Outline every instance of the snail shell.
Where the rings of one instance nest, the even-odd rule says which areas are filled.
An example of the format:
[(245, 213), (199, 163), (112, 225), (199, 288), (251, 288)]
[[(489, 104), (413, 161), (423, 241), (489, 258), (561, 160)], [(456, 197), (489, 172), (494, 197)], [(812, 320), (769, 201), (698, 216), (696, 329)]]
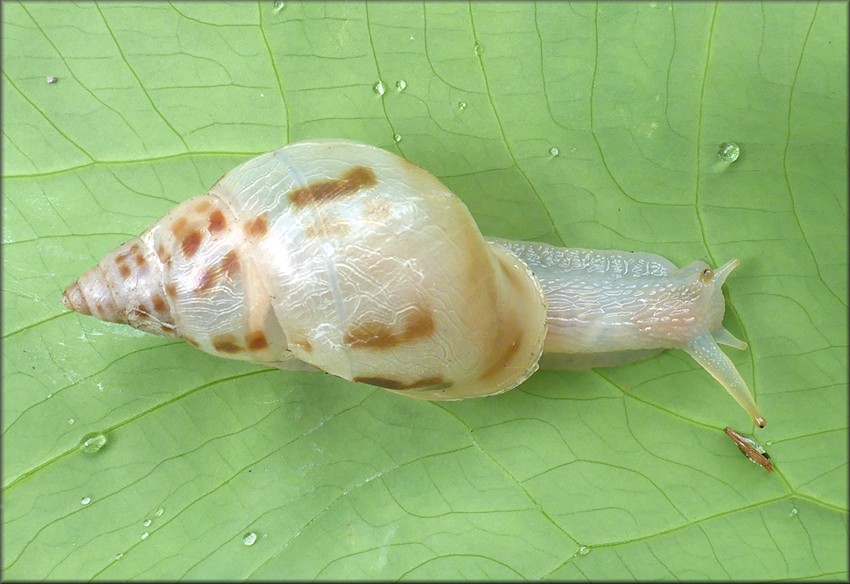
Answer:
[(155, 334), (180, 338), (211, 354), (285, 368), (303, 368), (307, 364), (343, 378), (427, 399), (456, 399), (502, 393), (518, 385), (536, 370), (546, 335), (546, 302), (539, 283), (523, 262), (505, 248), (485, 241), (463, 203), (432, 175), (417, 166), (382, 149), (343, 140), (317, 140), (293, 144), (245, 162), (222, 177), (205, 195), (185, 201), (136, 238), (115, 249), (64, 291), (65, 307), (108, 321), (127, 324)]

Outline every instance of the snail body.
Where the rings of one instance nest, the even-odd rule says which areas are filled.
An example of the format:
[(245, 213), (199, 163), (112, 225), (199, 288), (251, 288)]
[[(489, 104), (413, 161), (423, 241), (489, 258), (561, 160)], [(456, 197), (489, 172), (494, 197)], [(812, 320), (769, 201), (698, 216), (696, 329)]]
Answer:
[(382, 149), (344, 140), (318, 140), (296, 143), (248, 161), (224, 175), (206, 194), (185, 201), (134, 239), (112, 251), (63, 292), (65, 307), (108, 321), (128, 324), (154, 334), (182, 338), (208, 353), (288, 369), (317, 368), (346, 379), (383, 387), (410, 397), (426, 399), (458, 399), (502, 393), (520, 384), (539, 367), (582, 368), (620, 364), (671, 348), (685, 349), (729, 391), (760, 425), (765, 425), (742, 379), (716, 342), (746, 348), (721, 326), (725, 307), (721, 287), (737, 259), (714, 271), (701, 261), (679, 269), (666, 259), (651, 254), (559, 248), (545, 244), (483, 238), (464, 204), (432, 175), (419, 167)]

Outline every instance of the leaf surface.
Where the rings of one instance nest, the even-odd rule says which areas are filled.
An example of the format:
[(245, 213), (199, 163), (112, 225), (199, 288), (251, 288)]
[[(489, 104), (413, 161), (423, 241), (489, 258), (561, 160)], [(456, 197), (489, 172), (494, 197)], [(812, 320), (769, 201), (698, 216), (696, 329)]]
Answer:
[[(279, 3), (24, 3), (3, 4), (3, 572), (13, 579), (325, 579), (348, 578), (413, 579), (847, 579), (847, 6), (839, 3)], [(750, 344), (747, 352), (728, 350), (770, 423), (755, 437), (770, 452), (776, 471), (770, 475), (743, 458), (722, 428), (753, 434), (749, 418), (688, 355), (673, 351), (628, 366), (580, 372), (542, 371), (505, 396), (451, 403), (418, 402), (316, 373), (272, 370), (202, 354), (188, 345), (67, 312), (59, 301), (63, 288), (112, 249), (246, 159), (290, 142), (315, 137), (345, 137), (387, 148), (431, 171), (462, 198), (485, 234), (579, 247), (655, 252), (677, 263), (743, 261), (728, 282), (726, 327)], [(78, 446), (88, 433), (103, 433), (107, 445), (91, 454)], [(727, 140), (740, 146), (740, 158), (724, 163), (716, 151)]]

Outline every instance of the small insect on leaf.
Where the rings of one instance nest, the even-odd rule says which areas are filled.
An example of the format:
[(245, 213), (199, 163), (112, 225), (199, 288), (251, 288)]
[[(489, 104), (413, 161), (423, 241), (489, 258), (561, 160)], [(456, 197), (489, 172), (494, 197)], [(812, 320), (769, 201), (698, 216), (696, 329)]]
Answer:
[(768, 472), (773, 472), (773, 467), (768, 453), (756, 442), (750, 438), (742, 435), (727, 426), (724, 431), (735, 443), (744, 455), (751, 461), (761, 466)]

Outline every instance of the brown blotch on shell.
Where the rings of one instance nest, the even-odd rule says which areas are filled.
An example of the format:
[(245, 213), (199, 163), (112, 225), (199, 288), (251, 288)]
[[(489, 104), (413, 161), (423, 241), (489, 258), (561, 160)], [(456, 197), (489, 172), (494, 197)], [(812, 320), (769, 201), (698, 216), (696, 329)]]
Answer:
[(142, 268), (146, 266), (147, 262), (145, 258), (141, 253), (137, 253), (134, 258), (135, 260), (136, 265)]
[(316, 221), (305, 228), (304, 233), (306, 237), (313, 239), (319, 237), (334, 237), (339, 238), (344, 237), (350, 233), (350, 227), (347, 221), (336, 219), (329, 221)]
[(169, 254), (164, 245), (161, 243), (157, 245), (156, 252), (157, 257), (161, 263), (165, 264), (169, 262), (171, 258), (170, 254)]
[(194, 230), (184, 237), (181, 243), (181, 247), (186, 258), (191, 258), (197, 251), (202, 240), (202, 234), (199, 230)]
[(152, 298), (153, 305), (156, 312), (161, 313), (166, 311), (167, 305), (163, 297), (158, 294), (154, 294)]
[(212, 207), (212, 203), (207, 199), (200, 201), (196, 206), (196, 211), (200, 213), (206, 212), (208, 210)]
[(174, 235), (179, 237), (183, 232), (188, 224), (187, 218), (181, 216), (174, 221), (171, 226), (171, 230)]
[(291, 191), (288, 195), (289, 200), (294, 207), (303, 207), (308, 205), (324, 203), (335, 199), (353, 194), (362, 189), (375, 186), (377, 182), (377, 177), (372, 169), (362, 166), (350, 168), (340, 179), (317, 181)]
[(262, 238), (268, 231), (269, 227), (269, 223), (266, 212), (249, 220), (245, 223), (243, 228), (246, 235), (251, 238)]
[(200, 343), (196, 340), (193, 338), (188, 336), (184, 336), (183, 339), (188, 343), (196, 347), (196, 348), (200, 348)]
[(237, 343), (235, 337), (229, 334), (221, 334), (212, 338), (212, 342), (213, 346), (217, 351), (230, 354), (242, 352), (245, 349)]
[(216, 209), (209, 215), (209, 221), (207, 229), (210, 234), (214, 234), (221, 231), (227, 227), (227, 223), (226, 219), (224, 215), (220, 209)]
[(118, 271), (122, 278), (127, 279), (128, 279), (131, 274), (131, 270), (130, 267), (123, 263), (119, 263), (118, 266)]
[(268, 347), (268, 341), (263, 331), (259, 330), (250, 333), (246, 336), (245, 341), (248, 348), (255, 351), (264, 349)]
[(167, 295), (173, 299), (176, 299), (177, 295), (177, 288), (175, 284), (171, 282), (164, 284), (164, 288)]
[(195, 289), (196, 292), (203, 293), (210, 289), (216, 282), (221, 274), (221, 269), (217, 267), (207, 269), (204, 273), (203, 273), (199, 282)]
[(223, 258), (221, 264), (221, 269), (226, 276), (231, 277), (238, 273), (240, 269), (240, 262), (238, 253), (234, 250), (230, 250)]
[(358, 376), (353, 378), (353, 381), (393, 390), (405, 390), (418, 389), (445, 384), (445, 380), (440, 376), (432, 376), (421, 379), (408, 384), (397, 380), (380, 377), (364, 377)]
[(434, 319), (430, 312), (422, 309), (417, 309), (403, 319), (401, 329), (395, 328), (391, 325), (379, 322), (367, 322), (356, 326), (344, 333), (343, 342), (347, 345), (356, 348), (389, 349), (402, 344), (429, 337), (434, 334), (435, 324)]

